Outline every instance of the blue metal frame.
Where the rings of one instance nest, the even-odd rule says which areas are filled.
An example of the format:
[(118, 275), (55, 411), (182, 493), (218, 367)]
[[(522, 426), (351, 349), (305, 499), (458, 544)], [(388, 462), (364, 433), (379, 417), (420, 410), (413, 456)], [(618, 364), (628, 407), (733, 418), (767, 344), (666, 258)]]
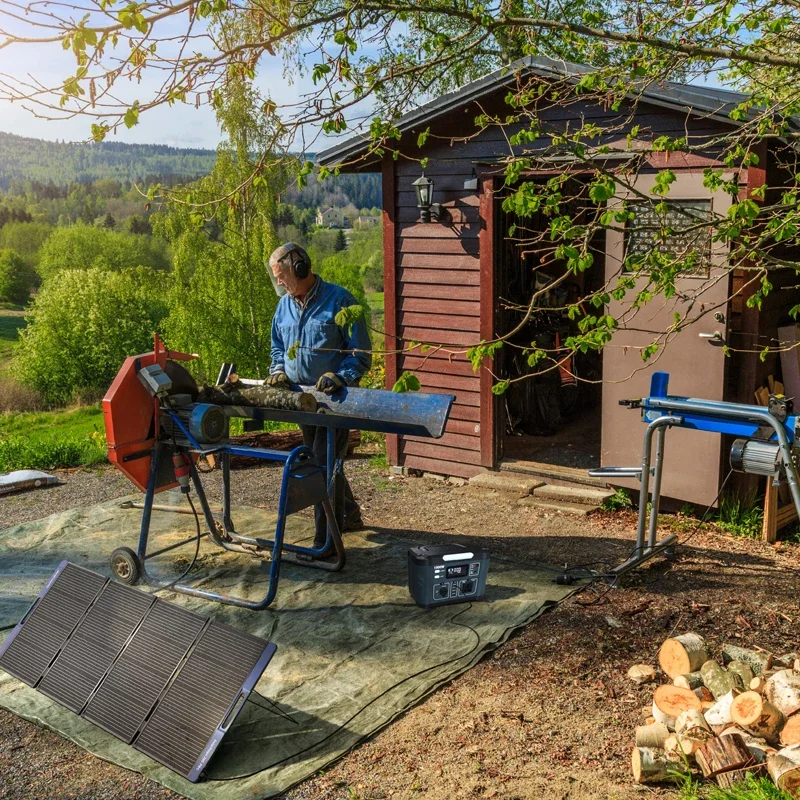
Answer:
[[(271, 551), (269, 586), (266, 596), (259, 601), (251, 601), (200, 589), (181, 583), (175, 584), (149, 576), (145, 561), (156, 554), (147, 555), (147, 547), (159, 465), (164, 444), (157, 441), (154, 447), (144, 505), (137, 553), (143, 578), (149, 584), (169, 588), (173, 591), (257, 611), (266, 608), (274, 599), (279, 582), (281, 561), (287, 561), (327, 571), (339, 571), (345, 566), (346, 558), (340, 532), (335, 517), (332, 499), (333, 481), (326, 476), (335, 474), (334, 428), (328, 428), (328, 464), (324, 467), (317, 465), (311, 449), (302, 445), (289, 452), (268, 449), (224, 445), (205, 447), (198, 443), (175, 413), (164, 410), (189, 443), (184, 452), (220, 455), (223, 474), (223, 509), (221, 531), (211, 510), (198, 472), (193, 462), (190, 467), (190, 476), (204, 516), (209, 535), (218, 545), (227, 550), (252, 555)], [(230, 455), (244, 455), (267, 461), (276, 461), (284, 464), (274, 540), (239, 535), (235, 530), (231, 516), (230, 493)], [(289, 509), (293, 497), (291, 481), (311, 480), (321, 472), (329, 495), (320, 501), (328, 521), (326, 541), (321, 548), (305, 547), (284, 542), (286, 516), (299, 508)], [(336, 556), (335, 561), (328, 562), (316, 560), (332, 548)], [(195, 538), (189, 538), (168, 548), (193, 542)]]
[[(789, 415), (783, 422), (761, 406), (673, 396), (668, 395), (669, 374), (664, 372), (655, 372), (651, 379), (651, 391), (649, 397), (625, 402), (633, 408), (642, 408), (642, 420), (648, 424), (645, 433), (641, 467), (607, 467), (588, 471), (590, 476), (611, 480), (615, 477), (637, 477), (641, 482), (636, 545), (632, 556), (612, 571), (615, 580), (620, 575), (658, 554), (669, 550), (677, 541), (677, 536), (671, 535), (658, 542), (656, 538), (666, 429), (674, 427), (750, 438), (767, 428), (773, 429), (768, 440), (777, 442), (781, 456), (782, 465), (796, 509), (800, 516), (800, 483), (792, 454), (798, 417)], [(655, 465), (651, 467), (652, 453), (652, 442), (655, 435), (657, 441)], [(647, 541), (646, 537), (648, 496), (650, 497), (650, 514)], [(652, 494), (649, 487), (651, 474), (653, 478)]]

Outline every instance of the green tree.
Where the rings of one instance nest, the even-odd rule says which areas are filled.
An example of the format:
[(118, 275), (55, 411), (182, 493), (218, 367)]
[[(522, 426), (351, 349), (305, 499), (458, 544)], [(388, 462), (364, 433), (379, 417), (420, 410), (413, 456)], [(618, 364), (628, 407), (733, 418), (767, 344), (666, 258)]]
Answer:
[(36, 222), (9, 222), (0, 229), (0, 247), (10, 248), (17, 252), (33, 270), (38, 271), (38, 267), (41, 248), (53, 229), (50, 225)]
[(24, 304), (28, 301), (32, 287), (31, 272), (24, 259), (14, 251), (8, 248), (0, 250), (0, 300), (18, 304)]
[[(199, 353), (200, 358), (190, 366), (208, 379), (215, 377), (222, 361), (235, 361), (243, 376), (264, 377), (269, 370), (271, 322), (277, 299), (267, 268), (269, 255), (279, 243), (272, 223), (278, 197), (289, 177), (282, 166), (259, 171), (257, 180), (249, 180), (254, 172), (254, 153), (264, 154), (272, 139), (275, 119), (263, 110), (264, 102), (246, 79), (229, 80), (216, 113), (227, 139), (217, 149), (217, 161), (210, 175), (176, 194), (166, 211), (154, 216), (155, 231), (169, 240), (173, 247), (174, 279), (165, 334), (171, 346)], [(212, 201), (223, 195), (229, 200), (219, 206)], [(198, 212), (205, 202), (208, 214)]]
[(100, 226), (104, 228), (109, 230), (113, 230), (116, 225), (116, 221), (111, 213), (106, 213), (106, 215), (102, 218), (100, 222)]
[(126, 221), (126, 228), (129, 233), (137, 235), (152, 235), (152, 227), (149, 221), (144, 217), (140, 215), (131, 215)]
[(46, 279), (65, 269), (87, 269), (94, 268), (114, 270), (145, 266), (155, 269), (166, 269), (169, 264), (165, 249), (150, 238), (83, 225), (74, 225), (69, 228), (56, 228), (41, 248), (39, 271), (42, 277)]
[(345, 234), (343, 229), (339, 229), (335, 239), (334, 246), (334, 252), (340, 252), (346, 250), (347, 246), (347, 242)]
[(142, 267), (113, 272), (97, 268), (62, 271), (46, 281), (31, 305), (27, 326), (21, 333), (14, 369), (21, 382), (39, 392), (52, 404), (66, 403), (87, 393), (99, 394), (107, 388), (127, 356), (151, 350), (153, 332), (158, 329), (168, 310), (165, 300), (169, 278), (166, 274)]

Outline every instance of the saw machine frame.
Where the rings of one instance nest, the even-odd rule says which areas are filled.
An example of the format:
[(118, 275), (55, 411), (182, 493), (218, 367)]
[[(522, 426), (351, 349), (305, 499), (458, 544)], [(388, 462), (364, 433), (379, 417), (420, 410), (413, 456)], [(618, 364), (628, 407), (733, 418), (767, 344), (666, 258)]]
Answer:
[[(774, 411), (761, 406), (668, 395), (669, 373), (655, 372), (651, 378), (650, 396), (643, 398), (619, 401), (621, 405), (640, 410), (646, 426), (641, 467), (604, 467), (588, 471), (589, 476), (604, 479), (614, 485), (614, 478), (634, 478), (640, 481), (639, 504), (636, 544), (631, 557), (610, 571), (609, 578), (614, 582), (623, 574), (660, 554), (669, 554), (679, 539), (674, 533), (657, 541), (657, 530), (667, 430), (674, 427), (737, 436), (731, 451), (731, 470), (763, 475), (777, 483), (786, 481), (800, 517), (800, 483), (797, 470), (797, 451), (800, 417), (790, 414), (791, 404), (783, 399)], [(653, 458), (653, 439), (657, 444)], [(753, 457), (742, 456), (753, 451)], [(650, 511), (648, 516), (648, 496), (650, 500)]]
[[(282, 561), (327, 571), (340, 571), (346, 564), (346, 553), (336, 521), (333, 495), (335, 475), (343, 468), (341, 460), (335, 458), (335, 429), (352, 429), (441, 438), (455, 397), (446, 394), (404, 393), (370, 389), (345, 388), (328, 397), (308, 387), (293, 387), (313, 394), (319, 406), (316, 413), (254, 407), (224, 406), (196, 403), (197, 385), (179, 362), (191, 360), (197, 356), (165, 349), (156, 333), (153, 353), (127, 358), (103, 400), (109, 459), (146, 495), (141, 506), (142, 518), (137, 551), (119, 547), (112, 555), (112, 570), (118, 579), (131, 585), (141, 578), (147, 584), (230, 605), (261, 611), (272, 603), (277, 591)], [(182, 490), (188, 493), (189, 480), (200, 503), (206, 529), (205, 534), (223, 549), (256, 557), (271, 556), (268, 593), (259, 601), (251, 601), (202, 589), (184, 583), (159, 580), (147, 572), (147, 560), (198, 540), (196, 536), (148, 553), (152, 511), (189, 511), (181, 506), (155, 506), (155, 494), (179, 486), (178, 472), (187, 473)], [(226, 434), (213, 443), (202, 442), (183, 412), (201, 415), (210, 409), (229, 417), (290, 422), (327, 427), (327, 464), (318, 465), (310, 448), (302, 445), (289, 452), (229, 443)], [(240, 455), (283, 464), (281, 486), (274, 539), (246, 536), (236, 531), (231, 515), (231, 481), (230, 456)], [(284, 535), (287, 516), (320, 503), (328, 521), (326, 542), (321, 549), (286, 543)], [(214, 455), (220, 462), (223, 479), (221, 520), (216, 519), (207, 499), (196, 463), (200, 455)], [(331, 561), (319, 560), (332, 549), (336, 558)], [(176, 394), (183, 394), (183, 404), (175, 407)], [(173, 383), (177, 391), (170, 395)]]

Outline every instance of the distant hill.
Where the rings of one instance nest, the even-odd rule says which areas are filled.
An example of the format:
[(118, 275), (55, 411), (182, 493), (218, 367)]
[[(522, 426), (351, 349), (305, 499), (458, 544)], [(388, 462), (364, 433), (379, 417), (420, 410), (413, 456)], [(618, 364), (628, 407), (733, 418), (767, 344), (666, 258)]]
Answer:
[[(129, 144), (110, 142), (84, 144), (46, 141), (0, 132), (0, 191), (24, 194), (24, 188), (20, 182), (33, 182), (45, 187), (49, 184), (62, 188), (76, 182), (87, 183), (102, 179), (112, 179), (124, 184), (157, 182), (169, 185), (186, 182), (210, 173), (217, 156), (214, 150), (181, 148), (152, 144)], [(352, 202), (358, 209), (381, 206), (381, 174), (340, 175), (319, 183), (312, 178), (300, 193), (295, 186), (290, 188), (284, 199), (303, 208), (331, 205), (343, 207)], [(316, 154), (307, 154), (313, 160)]]
[(133, 180), (144, 182), (150, 179), (173, 179), (197, 177), (210, 173), (217, 156), (213, 150), (176, 148), (164, 145), (146, 145), (111, 142), (76, 144), (41, 140), (0, 132), (0, 190), (8, 190), (13, 179), (36, 181), (45, 184), (52, 183), (58, 186), (65, 186), (73, 182), (87, 182), (107, 178), (126, 183)]

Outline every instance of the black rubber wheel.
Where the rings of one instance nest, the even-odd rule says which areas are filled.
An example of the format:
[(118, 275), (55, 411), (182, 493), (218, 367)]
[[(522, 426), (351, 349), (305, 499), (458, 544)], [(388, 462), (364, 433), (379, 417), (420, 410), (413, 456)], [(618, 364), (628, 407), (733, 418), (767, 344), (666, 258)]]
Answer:
[(128, 547), (120, 547), (113, 551), (110, 561), (112, 571), (115, 577), (121, 582), (128, 585), (133, 585), (138, 581), (141, 574), (141, 569), (140, 562), (136, 553)]

